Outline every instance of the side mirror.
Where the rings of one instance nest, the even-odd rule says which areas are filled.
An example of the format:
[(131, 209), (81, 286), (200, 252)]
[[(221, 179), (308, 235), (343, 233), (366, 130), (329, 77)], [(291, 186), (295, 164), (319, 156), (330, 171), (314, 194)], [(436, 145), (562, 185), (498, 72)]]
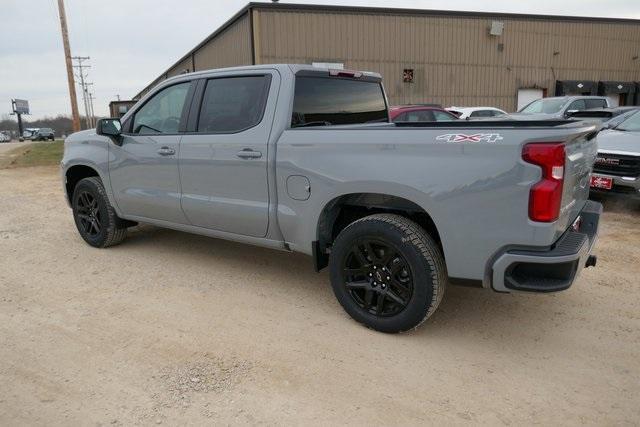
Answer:
[(579, 112), (579, 110), (568, 110), (567, 112), (566, 110), (565, 116), (568, 117), (572, 117), (574, 114)]
[(121, 134), (121, 121), (117, 118), (99, 119), (96, 125), (96, 134), (105, 136), (113, 138), (118, 138)]

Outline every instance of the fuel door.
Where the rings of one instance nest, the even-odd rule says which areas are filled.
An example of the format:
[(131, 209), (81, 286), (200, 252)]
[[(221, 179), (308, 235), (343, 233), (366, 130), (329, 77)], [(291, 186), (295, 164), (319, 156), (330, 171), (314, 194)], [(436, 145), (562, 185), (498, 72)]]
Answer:
[(292, 175), (287, 178), (286, 185), (288, 195), (293, 199), (303, 201), (309, 199), (311, 193), (310, 182), (308, 178), (304, 176), (296, 175)]

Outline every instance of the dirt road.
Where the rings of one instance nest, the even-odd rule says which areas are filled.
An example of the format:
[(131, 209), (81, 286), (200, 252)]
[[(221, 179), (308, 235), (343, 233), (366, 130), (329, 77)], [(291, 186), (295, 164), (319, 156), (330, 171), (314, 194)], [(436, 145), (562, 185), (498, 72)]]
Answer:
[(137, 227), (122, 245), (106, 250), (91, 249), (78, 236), (63, 197), (56, 168), (25, 168), (0, 171), (0, 425), (243, 424), (342, 424), (367, 425), (474, 424), (637, 425), (640, 415), (640, 206), (625, 207), (608, 204), (598, 248), (599, 266), (585, 271), (579, 282), (567, 292), (551, 295), (504, 295), (477, 289), (450, 287), (437, 314), (417, 331), (400, 335), (383, 335), (366, 329), (349, 319), (333, 297), (326, 273), (315, 275), (309, 258), (149, 227)]

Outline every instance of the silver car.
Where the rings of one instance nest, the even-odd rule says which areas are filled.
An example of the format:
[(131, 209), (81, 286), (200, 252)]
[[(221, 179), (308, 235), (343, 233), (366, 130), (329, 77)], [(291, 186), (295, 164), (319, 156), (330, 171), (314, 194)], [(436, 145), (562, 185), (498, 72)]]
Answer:
[(597, 192), (607, 192), (627, 194), (636, 197), (640, 195), (640, 110), (636, 110), (628, 115), (622, 122), (600, 132), (598, 136), (598, 152), (591, 179), (591, 190)]
[(511, 115), (518, 120), (560, 120), (569, 118), (574, 112), (596, 108), (605, 108), (610, 106), (607, 98), (600, 96), (564, 96), (560, 97), (552, 97), (540, 99), (532, 102), (517, 112)]

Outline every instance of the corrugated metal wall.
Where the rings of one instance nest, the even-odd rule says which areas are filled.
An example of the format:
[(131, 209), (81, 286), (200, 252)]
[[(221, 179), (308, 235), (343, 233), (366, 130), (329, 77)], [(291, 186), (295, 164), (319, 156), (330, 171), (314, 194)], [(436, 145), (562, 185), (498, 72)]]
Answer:
[[(382, 73), (391, 104), (438, 102), (446, 106), (453, 105), (473, 106), (488, 105), (515, 111), (518, 88), (545, 88), (553, 95), (556, 80), (640, 81), (640, 60), (636, 56), (640, 54), (640, 25), (621, 23), (495, 18), (505, 23), (503, 36), (489, 36), (488, 31), (492, 19), (457, 16), (442, 16), (290, 10), (258, 9), (254, 11), (256, 63), (287, 63), (342, 62), (348, 68), (374, 71)], [(403, 69), (414, 69), (414, 83), (403, 83)]]
[(196, 49), (155, 80), (135, 97), (137, 100), (159, 83), (167, 78), (187, 72), (218, 68), (252, 64), (251, 29), (249, 11), (219, 34)]
[(195, 67), (196, 71), (208, 69), (244, 65), (249, 65), (252, 63), (251, 40), (251, 33), (250, 20), (247, 14), (194, 53)]

